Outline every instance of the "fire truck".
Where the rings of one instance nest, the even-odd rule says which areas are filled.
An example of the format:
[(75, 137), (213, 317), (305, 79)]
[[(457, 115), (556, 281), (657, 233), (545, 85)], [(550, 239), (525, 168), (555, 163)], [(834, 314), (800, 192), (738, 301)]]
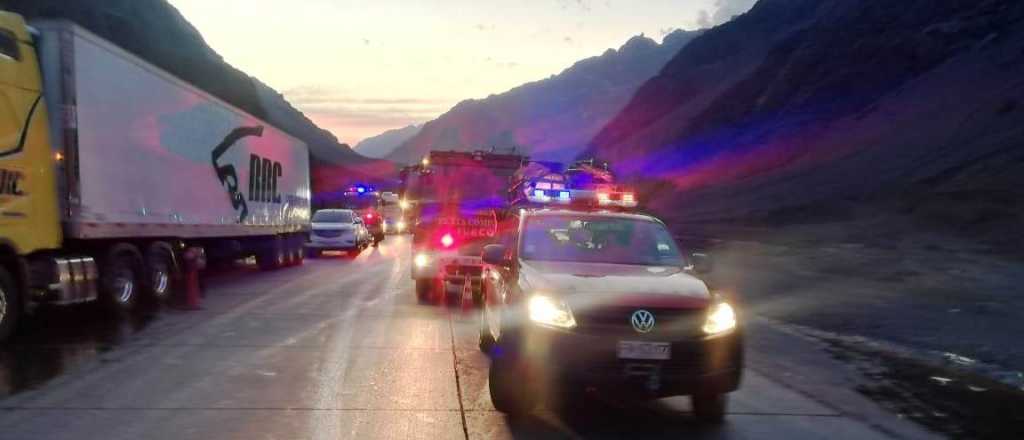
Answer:
[(508, 205), (508, 191), (510, 178), (520, 169), (526, 158), (520, 155), (478, 151), (469, 152), (447, 151), (431, 151), (416, 167), (404, 170), (400, 204), (405, 209), (403, 218), (413, 235), (411, 278), (415, 281), (417, 298), (424, 303), (443, 295), (450, 303), (472, 298), (478, 302), (481, 294), (481, 277), (483, 264), (481, 254), (483, 246), (493, 242), (503, 221)]
[(354, 211), (362, 218), (363, 222), (371, 236), (373, 241), (373, 245), (377, 246), (380, 242), (384, 240), (385, 232), (384, 218), (382, 214), (383, 202), (380, 194), (374, 187), (364, 184), (357, 184), (346, 189), (341, 200), (340, 207)]

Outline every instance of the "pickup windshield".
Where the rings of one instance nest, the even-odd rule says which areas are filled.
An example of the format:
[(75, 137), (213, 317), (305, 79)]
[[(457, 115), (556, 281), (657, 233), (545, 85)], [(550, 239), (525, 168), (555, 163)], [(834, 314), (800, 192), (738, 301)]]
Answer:
[(528, 218), (525, 225), (520, 255), (524, 260), (557, 261), (663, 266), (681, 266), (684, 261), (671, 235), (662, 224), (650, 220), (582, 214), (578, 215), (547, 215)]

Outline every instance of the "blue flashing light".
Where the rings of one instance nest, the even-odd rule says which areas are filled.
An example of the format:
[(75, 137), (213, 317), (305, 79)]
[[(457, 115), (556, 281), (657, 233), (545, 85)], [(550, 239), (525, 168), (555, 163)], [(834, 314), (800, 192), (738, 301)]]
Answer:
[(362, 186), (358, 186), (356, 189), (357, 192), (361, 194), (366, 192), (366, 188)]

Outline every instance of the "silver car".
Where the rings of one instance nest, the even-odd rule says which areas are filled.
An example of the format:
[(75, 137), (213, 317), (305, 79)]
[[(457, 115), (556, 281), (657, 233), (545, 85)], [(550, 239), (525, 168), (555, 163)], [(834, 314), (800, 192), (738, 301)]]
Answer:
[(309, 240), (305, 245), (308, 257), (313, 258), (319, 256), (322, 251), (343, 251), (352, 256), (356, 255), (370, 243), (370, 235), (360, 217), (354, 211), (346, 209), (324, 209), (316, 212), (313, 216)]

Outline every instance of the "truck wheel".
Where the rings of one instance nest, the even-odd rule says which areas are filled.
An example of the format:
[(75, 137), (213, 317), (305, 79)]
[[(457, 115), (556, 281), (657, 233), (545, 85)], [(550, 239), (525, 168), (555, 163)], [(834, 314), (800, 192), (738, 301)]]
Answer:
[(158, 243), (150, 246), (146, 256), (147, 266), (147, 270), (148, 292), (149, 298), (157, 303), (162, 303), (166, 301), (174, 290), (178, 274), (175, 268), (173, 257), (165, 247)]
[(283, 240), (279, 237), (275, 236), (266, 243), (265, 242), (262, 250), (256, 255), (257, 264), (261, 270), (267, 271), (277, 269), (283, 266), (285, 262), (285, 252)]
[(0, 267), (0, 341), (6, 340), (13, 332), (17, 324), (21, 312), (19, 291), (10, 274), (4, 267)]
[(291, 241), (288, 239), (284, 239), (282, 244), (283, 250), (283, 259), (280, 267), (289, 267), (294, 265), (297, 258), (294, 254), (294, 250)]
[(138, 254), (133, 246), (126, 244), (118, 244), (111, 248), (106, 257), (100, 273), (101, 300), (109, 310), (118, 313), (129, 311), (135, 306), (140, 292), (140, 287), (144, 285), (140, 281), (142, 272), (137, 256)]
[(418, 302), (422, 304), (426, 304), (430, 302), (433, 296), (434, 285), (435, 283), (433, 279), (417, 279), (415, 282), (415, 289)]
[(298, 266), (303, 264), (305, 255), (303, 243), (301, 236), (295, 235), (292, 240), (293, 247), (292, 247), (294, 255), (293, 262), (294, 265)]
[(492, 403), (496, 410), (512, 416), (518, 416), (527, 414), (535, 409), (539, 401), (538, 397), (530, 391), (532, 387), (525, 386), (525, 381), (516, 374), (514, 360), (503, 357), (497, 357), (492, 360), (489, 370), (489, 390)]
[(713, 394), (699, 394), (691, 396), (691, 402), (694, 416), (700, 424), (718, 424), (723, 422), (726, 410), (728, 400), (726, 394), (717, 393)]
[(320, 251), (315, 249), (310, 248), (306, 250), (306, 256), (307, 258), (314, 259), (320, 256)]

